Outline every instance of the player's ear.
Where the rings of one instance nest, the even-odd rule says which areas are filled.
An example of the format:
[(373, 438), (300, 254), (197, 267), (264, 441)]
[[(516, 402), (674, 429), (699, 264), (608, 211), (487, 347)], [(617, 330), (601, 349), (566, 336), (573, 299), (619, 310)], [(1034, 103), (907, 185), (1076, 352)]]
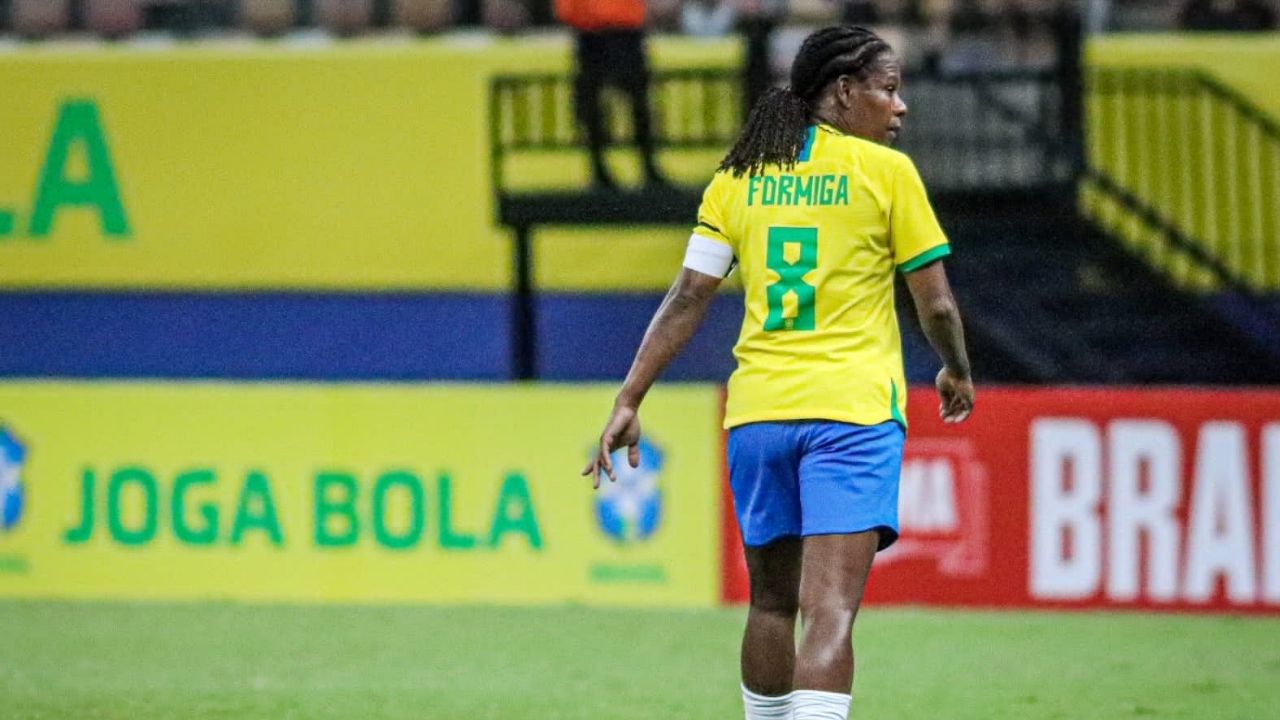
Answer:
[(847, 109), (852, 107), (854, 103), (854, 96), (858, 85), (858, 81), (855, 77), (848, 75), (841, 75), (836, 79), (835, 93), (837, 101), (841, 107)]

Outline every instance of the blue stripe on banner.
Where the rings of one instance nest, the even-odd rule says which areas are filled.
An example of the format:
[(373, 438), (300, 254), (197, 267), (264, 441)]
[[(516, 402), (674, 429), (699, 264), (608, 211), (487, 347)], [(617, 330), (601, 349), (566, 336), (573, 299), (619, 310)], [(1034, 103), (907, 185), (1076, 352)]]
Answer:
[[(662, 299), (663, 294), (577, 294), (543, 293), (538, 306), (538, 366), (541, 378), (551, 380), (600, 380), (619, 381), (625, 376), (646, 329)], [(725, 382), (735, 366), (732, 351), (742, 320), (742, 295), (728, 294), (716, 297), (703, 324), (682, 353), (671, 364), (662, 377), (668, 380)]]
[(22, 377), (286, 379), (319, 380), (503, 380), (511, 377), (510, 300), (505, 294), (433, 293), (340, 294), (288, 293), (0, 292), (0, 376)]
[[(510, 295), (499, 293), (302, 293), (34, 292), (0, 292), (0, 377), (143, 378), (261, 380), (307, 380), (506, 381), (512, 376)], [(592, 294), (542, 293), (537, 303), (539, 378), (557, 381), (620, 381), (625, 375), (663, 294)], [(700, 330), (663, 375), (668, 380), (724, 382), (735, 367), (732, 352), (742, 318), (742, 295), (727, 294), (716, 297)], [(910, 381), (929, 382), (937, 365), (932, 352), (909, 324), (904, 323), (903, 341)]]

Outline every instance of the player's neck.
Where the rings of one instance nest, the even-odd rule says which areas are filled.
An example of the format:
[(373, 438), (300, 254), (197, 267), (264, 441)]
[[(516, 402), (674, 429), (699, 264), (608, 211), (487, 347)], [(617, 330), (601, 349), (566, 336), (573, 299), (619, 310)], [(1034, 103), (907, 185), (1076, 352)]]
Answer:
[(831, 129), (841, 134), (849, 135), (850, 133), (842, 127), (826, 113), (820, 109), (812, 113), (811, 119), (814, 123)]

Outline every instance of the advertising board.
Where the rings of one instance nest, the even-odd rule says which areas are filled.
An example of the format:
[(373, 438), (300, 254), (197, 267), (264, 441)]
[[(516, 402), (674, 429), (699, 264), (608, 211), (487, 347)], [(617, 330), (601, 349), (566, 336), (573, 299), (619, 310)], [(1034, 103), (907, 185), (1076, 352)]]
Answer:
[(219, 599), (279, 601), (550, 603), (706, 606), (716, 602), (719, 391), (709, 385), (659, 388), (645, 404), (646, 439), (638, 468), (621, 467), (619, 480), (594, 493), (580, 476), (612, 399), (613, 387), (553, 386), (3, 383), (0, 391), (0, 596), (105, 599)]
[[(909, 397), (910, 430), (904, 462), (900, 500), (901, 540), (877, 558), (866, 597), (868, 602), (1004, 607), (1119, 608), (1280, 613), (1280, 392), (1211, 390), (983, 389), (972, 419), (959, 426), (944, 425), (936, 418), (936, 399), (931, 389), (914, 389)], [(725, 600), (746, 600), (746, 585), (731, 517), (726, 518)]]
[[(215, 42), (159, 48), (124, 45), (92, 51), (62, 47), (17, 47), (0, 55), (0, 79), (9, 100), (0, 106), (0, 285), (13, 288), (419, 291), (504, 291), (511, 283), (509, 232), (495, 223), (489, 159), (488, 94), (492, 77), (525, 73), (570, 73), (573, 49), (567, 35), (533, 39), (443, 38), (398, 42), (359, 39), (339, 43)], [(599, 227), (554, 241), (559, 230), (546, 230), (539, 245), (539, 282), (548, 287), (611, 289), (665, 286), (678, 264), (688, 227), (659, 231), (635, 229), (618, 234), (626, 249), (599, 241)], [(661, 37), (650, 44), (655, 67), (722, 67), (739, 54), (732, 40), (705, 42)], [(588, 181), (585, 153), (575, 150), (510, 174), (524, 183), (551, 181), (578, 188)], [(698, 184), (710, 177), (719, 153), (692, 166)], [(625, 251), (632, 263), (599, 262)], [(621, 169), (632, 169), (634, 152), (625, 151)], [(664, 158), (668, 170), (683, 168), (679, 158)]]

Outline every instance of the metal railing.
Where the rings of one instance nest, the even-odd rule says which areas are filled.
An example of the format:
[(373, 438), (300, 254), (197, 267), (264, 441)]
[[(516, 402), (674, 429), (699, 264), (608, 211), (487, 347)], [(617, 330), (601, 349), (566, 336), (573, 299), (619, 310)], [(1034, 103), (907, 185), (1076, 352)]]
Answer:
[[(1015, 71), (962, 74), (913, 74), (906, 79), (904, 93), (912, 108), (900, 148), (917, 159), (923, 178), (934, 193), (993, 192), (1066, 186), (1074, 181), (1074, 171), (1065, 144), (1062, 89), (1053, 71)], [(520, 156), (581, 151), (583, 147), (572, 108), (572, 77), (564, 73), (496, 76), (490, 92), (491, 163), (495, 191), (500, 195), (519, 184), (510, 162)], [(745, 117), (741, 74), (729, 69), (659, 71), (652, 74), (650, 93), (656, 146), (661, 150), (728, 150)], [(615, 146), (632, 143), (627, 111), (608, 113), (610, 136)]]
[[(493, 188), (500, 194), (509, 188), (510, 158), (541, 154), (576, 152), (585, 148), (573, 107), (573, 76), (566, 74), (526, 74), (494, 77), (490, 94), (490, 133)], [(649, 89), (655, 146), (663, 150), (723, 149), (731, 145), (742, 121), (742, 86), (740, 73), (724, 69), (662, 70), (652, 74)], [(632, 145), (633, 136), (629, 112), (623, 112), (614, 96), (607, 92), (603, 96), (606, 109), (606, 129), (611, 145)]]
[(1084, 177), (1082, 203), (1084, 211), (1180, 287), (1205, 291), (1225, 288), (1252, 294), (1280, 291), (1280, 126), (1239, 94), (1198, 70), (1110, 68), (1090, 71), (1086, 85), (1089, 168)]
[[(687, 69), (654, 72), (650, 85), (650, 99), (660, 144), (667, 147), (718, 145), (732, 141), (741, 121), (740, 74), (726, 69)], [(491, 100), (493, 138), (497, 146), (506, 150), (565, 150), (578, 148), (581, 142), (572, 106), (573, 78), (566, 74), (501, 75), (494, 79)], [(609, 130), (614, 143), (630, 143), (632, 131), (622, 113), (611, 113)]]
[[(513, 366), (517, 378), (537, 378), (536, 314), (532, 243), (533, 227), (552, 224), (687, 223), (695, 216), (702, 189), (720, 156), (732, 145), (745, 117), (745, 94), (742, 74), (728, 69), (655, 71), (649, 85), (655, 149), (664, 153), (663, 163), (680, 158), (692, 171), (689, 185), (618, 192), (586, 188), (580, 174), (575, 182), (571, 168), (584, 166), (565, 158), (585, 151), (573, 108), (573, 77), (567, 74), (531, 74), (495, 77), (489, 99), (491, 176), (498, 220), (512, 228)], [(916, 104), (904, 134), (903, 150), (919, 159), (921, 173), (935, 198), (944, 196), (972, 208), (1010, 191), (1028, 196), (1047, 190), (1062, 192), (1074, 188), (1078, 167), (1078, 84), (1055, 72), (1021, 71), (958, 75), (917, 74), (906, 79), (908, 102)], [(629, 113), (613, 107), (606, 124), (613, 145), (632, 144)]]
[(989, 71), (978, 73), (908, 76), (904, 82), (904, 94), (910, 108), (900, 148), (914, 158), (931, 192), (991, 192), (1029, 190), (1070, 184), (1075, 176), (1068, 149), (1069, 135), (1064, 124), (1062, 88), (1054, 71)]

